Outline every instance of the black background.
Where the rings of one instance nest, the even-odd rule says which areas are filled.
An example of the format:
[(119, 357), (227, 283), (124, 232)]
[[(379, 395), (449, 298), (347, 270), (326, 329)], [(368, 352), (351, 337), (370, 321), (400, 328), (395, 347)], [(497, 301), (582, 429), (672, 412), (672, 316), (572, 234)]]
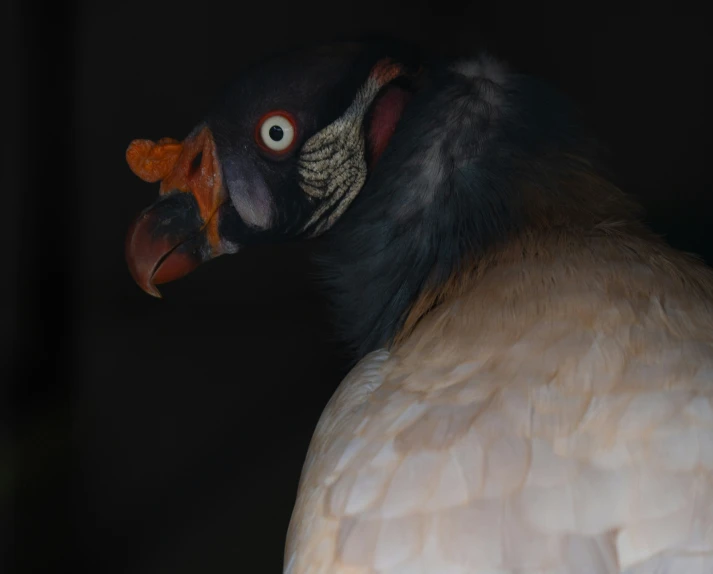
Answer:
[(0, 547), (8, 570), (96, 572), (280, 572), (285, 535), (303, 458), (320, 411), (345, 372), (346, 358), (334, 341), (319, 295), (312, 284), (306, 246), (266, 247), (213, 261), (179, 282), (163, 286), (164, 300), (152, 300), (132, 283), (123, 260), (124, 236), (133, 216), (154, 199), (158, 187), (138, 181), (125, 164), (124, 151), (133, 138), (184, 137), (198, 120), (215, 89), (242, 66), (266, 54), (299, 45), (377, 33), (395, 36), (447, 54), (486, 48), (518, 69), (547, 78), (578, 102), (610, 150), (616, 182), (646, 205), (649, 222), (676, 246), (713, 260), (712, 234), (706, 227), (711, 211), (709, 124), (705, 95), (710, 69), (703, 9), (686, 2), (639, 3), (591, 2), (380, 2), (201, 1), (47, 2), (10, 0), (2, 6), (3, 100), (2, 222), (0, 226), (6, 291), (1, 298), (0, 344), (9, 351), (0, 406)]

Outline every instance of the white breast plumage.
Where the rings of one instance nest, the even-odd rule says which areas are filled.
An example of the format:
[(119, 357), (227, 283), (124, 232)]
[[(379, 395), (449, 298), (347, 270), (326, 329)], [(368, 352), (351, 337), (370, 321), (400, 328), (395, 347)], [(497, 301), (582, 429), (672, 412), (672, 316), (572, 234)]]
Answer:
[(569, 259), (498, 266), (467, 294), (431, 313), (400, 348), (369, 354), (344, 381), (322, 416), (307, 459), (288, 539), (285, 574), (572, 574), (713, 573), (713, 317), (710, 304), (690, 293), (653, 267), (615, 260), (600, 266), (580, 254)]

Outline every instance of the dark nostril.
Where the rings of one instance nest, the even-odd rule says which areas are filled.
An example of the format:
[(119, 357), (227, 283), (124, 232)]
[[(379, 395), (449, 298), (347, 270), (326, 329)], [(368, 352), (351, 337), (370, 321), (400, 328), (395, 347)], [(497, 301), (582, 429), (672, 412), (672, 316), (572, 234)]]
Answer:
[(192, 175), (196, 173), (200, 168), (202, 161), (203, 156), (203, 152), (201, 151), (200, 151), (191, 162), (190, 169), (190, 175)]

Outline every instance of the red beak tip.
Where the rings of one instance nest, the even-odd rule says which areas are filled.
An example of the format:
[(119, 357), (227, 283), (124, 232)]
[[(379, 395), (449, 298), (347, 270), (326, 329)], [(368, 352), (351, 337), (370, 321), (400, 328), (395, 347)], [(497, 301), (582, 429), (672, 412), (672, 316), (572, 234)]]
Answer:
[(162, 295), (155, 285), (152, 276), (144, 277), (139, 277), (132, 267), (130, 262), (130, 269), (132, 278), (136, 284), (143, 292), (156, 298), (161, 300)]
[(144, 288), (144, 291), (148, 294), (157, 299), (163, 299), (162, 295), (158, 289), (152, 284), (147, 288)]

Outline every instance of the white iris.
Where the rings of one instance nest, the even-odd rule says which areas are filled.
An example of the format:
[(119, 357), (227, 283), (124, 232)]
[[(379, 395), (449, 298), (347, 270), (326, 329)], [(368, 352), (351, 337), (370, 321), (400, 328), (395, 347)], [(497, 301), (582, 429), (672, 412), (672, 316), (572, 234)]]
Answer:
[(265, 146), (274, 151), (282, 151), (288, 148), (292, 144), (294, 137), (294, 129), (289, 119), (281, 115), (275, 115), (266, 119), (262, 124), (260, 130), (260, 134)]

